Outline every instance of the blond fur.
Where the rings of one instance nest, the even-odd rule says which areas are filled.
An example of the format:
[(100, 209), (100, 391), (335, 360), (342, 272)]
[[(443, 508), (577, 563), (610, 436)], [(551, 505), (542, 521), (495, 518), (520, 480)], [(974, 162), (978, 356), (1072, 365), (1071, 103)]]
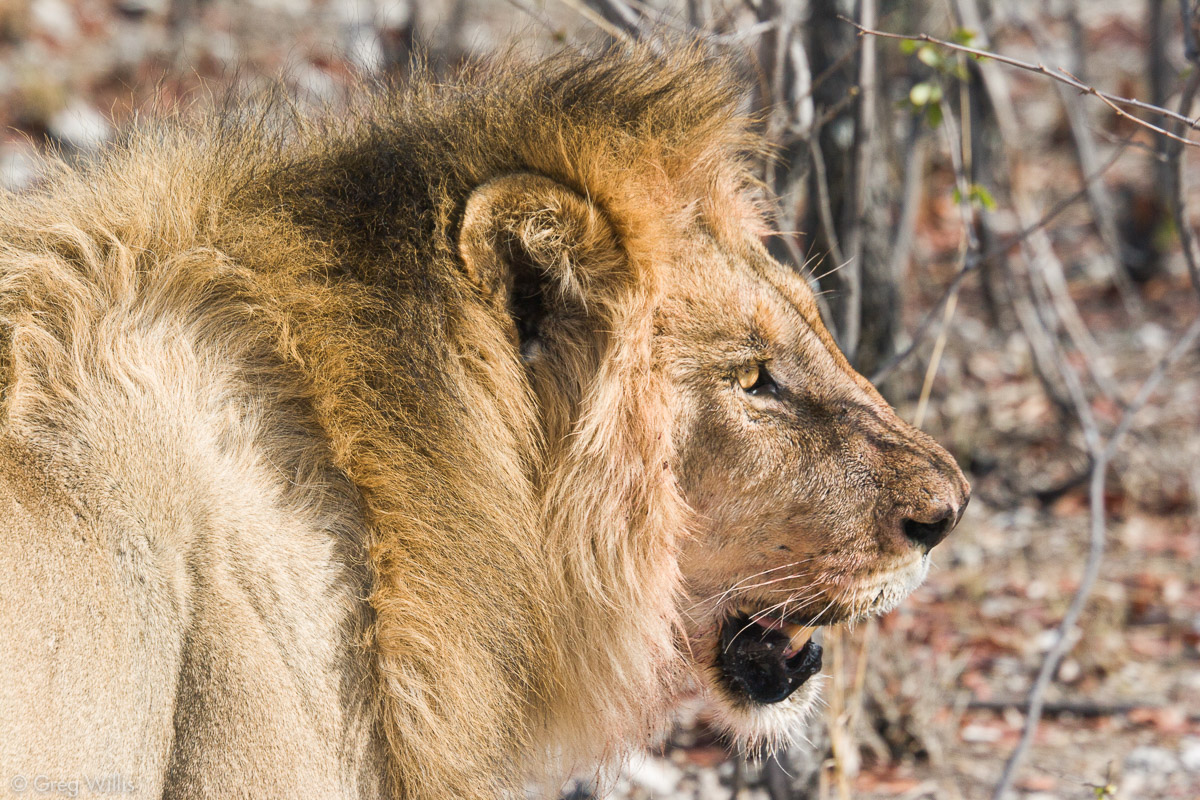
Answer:
[[(675, 392), (657, 344), (662, 306), (697, 230), (716, 241), (742, 241), (760, 229), (745, 159), (754, 146), (727, 65), (692, 49), (664, 55), (629, 48), (590, 58), (567, 54), (536, 65), (501, 65), (447, 87), (426, 80), (362, 96), (351, 114), (311, 121), (242, 106), (203, 122), (175, 120), (136, 132), (86, 165), (58, 165), (38, 190), (0, 202), (0, 570), (19, 577), (0, 600), (2, 703), (0, 772), (68, 778), (120, 772), (145, 796), (369, 796), (486, 798), (512, 794), (529, 775), (578, 767), (618, 754), (657, 730), (691, 674), (678, 552), (695, 525), (676, 478)], [(523, 355), (512, 315), (516, 284), (534, 275), (551, 332)]]

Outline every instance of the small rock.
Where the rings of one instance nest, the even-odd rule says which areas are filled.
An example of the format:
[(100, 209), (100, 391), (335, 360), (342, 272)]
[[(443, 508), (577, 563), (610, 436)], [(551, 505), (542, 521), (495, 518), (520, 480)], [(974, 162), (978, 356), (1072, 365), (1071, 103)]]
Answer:
[(118, 12), (132, 19), (139, 19), (150, 14), (161, 14), (166, 10), (167, 4), (166, 0), (117, 0), (115, 7)]
[(960, 736), (963, 741), (969, 743), (993, 743), (998, 741), (1003, 735), (1003, 731), (999, 728), (981, 725), (972, 724), (968, 724), (961, 729)]
[(112, 129), (106, 118), (89, 105), (81, 101), (73, 101), (65, 108), (52, 115), (47, 124), (48, 131), (55, 138), (67, 145), (79, 150), (90, 150), (100, 146), (109, 136)]
[(58, 42), (63, 43), (75, 40), (79, 34), (79, 27), (73, 10), (70, 5), (62, 0), (34, 0), (30, 8), (32, 21), (36, 29), (45, 35)]
[(1180, 769), (1180, 762), (1172, 752), (1166, 748), (1150, 746), (1140, 746), (1133, 749), (1125, 759), (1124, 765), (1127, 772), (1139, 772), (1157, 775), (1164, 775), (1174, 773)]
[(1082, 669), (1078, 661), (1068, 658), (1063, 661), (1060, 666), (1058, 672), (1058, 680), (1063, 683), (1070, 684), (1078, 680), (1082, 674)]
[(1200, 737), (1186, 737), (1181, 741), (1180, 754), (1179, 759), (1185, 770), (1194, 773), (1200, 773)]
[(668, 796), (674, 794), (683, 775), (682, 771), (669, 762), (662, 759), (648, 757), (644, 757), (630, 762), (625, 771), (625, 776), (631, 783), (644, 788), (655, 795)]
[(1169, 332), (1159, 324), (1150, 321), (1137, 330), (1137, 335), (1145, 348), (1157, 354), (1165, 352), (1172, 342), (1172, 338)]
[(0, 149), (0, 185), (10, 191), (20, 191), (32, 185), (38, 177), (43, 163), (35, 151), (23, 146), (6, 146)]

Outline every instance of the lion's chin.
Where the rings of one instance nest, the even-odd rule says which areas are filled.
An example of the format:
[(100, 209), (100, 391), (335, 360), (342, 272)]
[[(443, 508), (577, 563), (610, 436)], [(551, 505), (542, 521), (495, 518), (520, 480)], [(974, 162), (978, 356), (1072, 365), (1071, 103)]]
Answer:
[(752, 702), (743, 696), (731, 694), (724, 684), (724, 677), (711, 668), (702, 679), (708, 686), (706, 710), (710, 724), (724, 735), (733, 747), (745, 753), (768, 753), (792, 746), (803, 740), (806, 729), (817, 707), (825, 676), (818, 674), (812, 675), (780, 701), (769, 703)]
[(749, 611), (732, 612), (693, 641), (692, 653), (706, 652), (709, 657), (694, 662), (696, 683), (684, 695), (693, 695), (713, 729), (721, 732), (733, 748), (749, 753), (773, 751), (801, 741), (819, 696), (822, 679), (819, 641), (813, 641), (814, 627), (802, 628), (784, 620), (752, 619)]
[(827, 607), (824, 613), (803, 620), (776, 615), (744, 605), (725, 614), (707, 634), (709, 661), (698, 670), (709, 700), (709, 713), (715, 723), (740, 747), (747, 750), (783, 748), (801, 739), (823, 685), (819, 627), (850, 625), (890, 611), (922, 583), (928, 568), (928, 558), (919, 558), (879, 573), (864, 575), (838, 593), (842, 603)]

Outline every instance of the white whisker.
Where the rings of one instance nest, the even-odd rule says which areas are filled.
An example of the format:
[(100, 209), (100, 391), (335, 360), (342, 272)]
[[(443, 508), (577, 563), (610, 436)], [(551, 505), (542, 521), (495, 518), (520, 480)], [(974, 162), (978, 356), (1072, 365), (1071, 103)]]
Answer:
[(722, 602), (731, 594), (742, 588), (745, 583), (767, 574), (813, 561), (817, 557), (812, 557), (770, 568), (745, 577), (722, 591), (695, 602), (688, 607), (689, 611), (700, 605), (713, 601), (718, 605)]

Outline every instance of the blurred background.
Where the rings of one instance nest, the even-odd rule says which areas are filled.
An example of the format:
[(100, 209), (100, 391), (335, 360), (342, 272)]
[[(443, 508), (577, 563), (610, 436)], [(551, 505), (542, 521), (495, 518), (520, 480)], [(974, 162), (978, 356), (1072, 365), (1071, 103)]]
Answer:
[[(1192, 0), (417, 0), (0, 0), (0, 184), (17, 192), (37, 183), (41, 155), (54, 146), (69, 158), (92, 151), (137, 115), (210, 102), (227, 88), (282, 76), (300, 103), (336, 103), (342, 88), (368, 74), (404, 74), (415, 51), (446, 76), (478, 56), (509, 48), (521, 54), (622, 37), (701, 36), (752, 64), (749, 102), (778, 153), (761, 171), (775, 197), (772, 251), (817, 283), (840, 344), (903, 414), (953, 450), (976, 490), (964, 523), (936, 552), (931, 578), (906, 604), (882, 620), (825, 638), (826, 704), (806, 746), (773, 755), (730, 753), (707, 727), (702, 709), (683, 709), (679, 728), (662, 746), (607, 781), (614, 796), (624, 798), (1036, 798), (1200, 798), (1200, 326), (1200, 279), (1193, 238), (1197, 185), (1193, 99), (1200, 84)], [(942, 40), (860, 37), (851, 19), (867, 28)], [(977, 57), (954, 46), (993, 51), (1022, 64)], [(589, 798), (593, 781), (582, 779), (569, 794)]]

